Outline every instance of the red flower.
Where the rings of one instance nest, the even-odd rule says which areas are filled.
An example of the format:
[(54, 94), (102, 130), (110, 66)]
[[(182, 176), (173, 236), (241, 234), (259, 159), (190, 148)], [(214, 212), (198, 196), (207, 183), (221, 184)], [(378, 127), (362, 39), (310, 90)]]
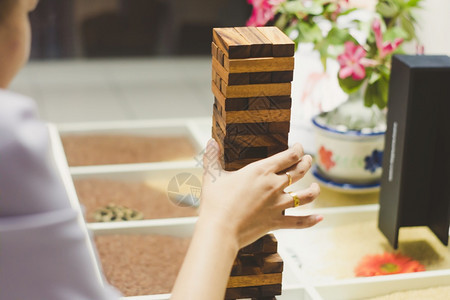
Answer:
[(424, 271), (425, 267), (417, 261), (413, 260), (406, 256), (400, 254), (388, 253), (377, 255), (368, 255), (363, 258), (355, 269), (355, 275), (359, 277), (386, 275)]
[(319, 150), (319, 158), (321, 163), (325, 166), (326, 170), (328, 170), (335, 166), (335, 162), (332, 159), (332, 155), (333, 155), (332, 151), (328, 150), (323, 146), (321, 146), (321, 147)]
[(346, 78), (350, 76), (355, 80), (360, 80), (364, 78), (366, 74), (364, 66), (364, 62), (363, 58), (365, 57), (367, 53), (362, 46), (354, 44), (354, 43), (349, 41), (345, 43), (345, 52), (337, 57), (341, 68), (339, 72), (339, 77), (342, 79)]
[(380, 58), (382, 59), (388, 55), (389, 54), (396, 50), (403, 41), (403, 39), (401, 38), (397, 38), (392, 42), (384, 42), (383, 44), (383, 39), (381, 29), (381, 23), (380, 21), (377, 17), (372, 24), (372, 30), (373, 28), (375, 34), (376, 44), (380, 54)]
[(275, 7), (287, 0), (247, 0), (249, 4), (253, 4), (253, 10), (251, 16), (247, 22), (247, 26), (261, 26), (265, 25), (268, 21), (273, 19), (275, 14)]

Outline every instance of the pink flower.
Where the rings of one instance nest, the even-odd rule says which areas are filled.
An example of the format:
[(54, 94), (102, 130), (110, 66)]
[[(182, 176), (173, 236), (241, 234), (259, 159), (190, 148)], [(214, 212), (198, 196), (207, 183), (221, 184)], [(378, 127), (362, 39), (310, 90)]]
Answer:
[(341, 68), (339, 72), (339, 77), (342, 79), (346, 78), (350, 76), (355, 80), (360, 80), (364, 78), (366, 74), (364, 66), (365, 64), (364, 58), (367, 53), (362, 46), (354, 44), (354, 43), (349, 41), (345, 43), (345, 52), (337, 57)]
[(247, 26), (263, 26), (269, 21), (273, 19), (275, 15), (275, 11), (277, 6), (286, 1), (287, 0), (247, 0), (249, 4), (253, 4), (253, 10), (251, 16), (247, 22)]
[(381, 30), (381, 23), (380, 21), (377, 17), (372, 24), (372, 29), (374, 30), (376, 42), (377, 47), (380, 53), (380, 58), (382, 59), (388, 55), (389, 54), (396, 50), (403, 41), (403, 39), (401, 38), (397, 38), (392, 42), (387, 42), (387, 41), (383, 43), (383, 38)]

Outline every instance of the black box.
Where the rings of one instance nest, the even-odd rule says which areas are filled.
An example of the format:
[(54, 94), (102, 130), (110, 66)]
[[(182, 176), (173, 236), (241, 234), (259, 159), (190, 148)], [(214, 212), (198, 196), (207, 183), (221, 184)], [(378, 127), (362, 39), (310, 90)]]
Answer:
[(400, 227), (418, 226), (428, 226), (444, 244), (448, 246), (449, 232), (450, 204), (450, 58), (446, 56), (418, 56), (396, 55), (392, 60), (389, 95), (387, 125), (383, 163), (383, 173), (381, 181), (379, 221), (378, 226), (394, 248), (398, 248), (398, 236)]

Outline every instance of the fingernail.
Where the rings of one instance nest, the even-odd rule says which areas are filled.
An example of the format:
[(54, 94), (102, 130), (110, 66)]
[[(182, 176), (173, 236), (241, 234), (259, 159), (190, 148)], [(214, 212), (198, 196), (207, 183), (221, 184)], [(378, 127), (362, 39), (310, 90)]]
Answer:
[(316, 221), (319, 222), (323, 220), (324, 218), (324, 217), (320, 215), (316, 215)]

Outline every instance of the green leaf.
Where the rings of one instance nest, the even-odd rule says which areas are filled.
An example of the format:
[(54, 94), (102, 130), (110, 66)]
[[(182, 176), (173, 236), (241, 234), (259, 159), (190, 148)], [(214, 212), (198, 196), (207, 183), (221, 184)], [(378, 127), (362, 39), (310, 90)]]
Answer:
[(317, 42), (323, 39), (322, 32), (316, 23), (311, 24), (304, 22), (300, 22), (298, 25), (299, 34), (301, 43), (302, 42)]
[(375, 72), (373, 72), (370, 77), (369, 80), (369, 84), (373, 84), (375, 82), (380, 79), (381, 75), (379, 73)]
[(316, 1), (312, 1), (311, 5), (306, 7), (305, 6), (305, 10), (308, 14), (315, 15), (320, 15), (322, 14), (324, 10), (323, 5), (319, 3)]
[(347, 41), (354, 40), (352, 36), (350, 34), (348, 30), (335, 27), (333, 27), (329, 32), (326, 38), (330, 44), (335, 45), (339, 45), (343, 44)]
[(357, 8), (353, 8), (343, 11), (341, 13), (340, 12), (338, 16), (342, 16), (347, 15), (357, 10)]
[(341, 79), (338, 74), (338, 78), (339, 84), (342, 89), (345, 93), (350, 94), (357, 91), (361, 85), (364, 81), (365, 80), (353, 80), (351, 76), (344, 79)]
[(410, 36), (409, 35), (402, 27), (395, 26), (387, 30), (384, 34), (384, 40), (391, 41), (392, 41), (396, 38), (401, 38), (406, 39)]
[[(278, 19), (276, 21), (274, 25), (282, 30), (285, 29), (286, 26), (288, 22), (288, 18), (286, 14), (280, 14)], [(286, 34), (286, 31), (285, 32)]]
[(420, 7), (421, 2), (420, 4), (420, 2), (423, 0), (409, 0), (407, 4), (407, 6), (412, 7), (410, 8)]
[(301, 1), (288, 1), (283, 4), (283, 6), (284, 10), (288, 13), (296, 15), (297, 13), (305, 10), (305, 8), (302, 3)]
[(389, 81), (384, 76), (380, 76), (378, 80), (372, 83), (368, 84), (364, 97), (364, 102), (365, 106), (370, 107), (375, 104), (381, 109), (387, 106), (388, 96)]
[(398, 12), (397, 8), (393, 5), (388, 4), (388, 2), (379, 2), (376, 7), (377, 12), (383, 16), (384, 17), (390, 18), (395, 16)]
[(408, 18), (403, 15), (401, 16), (400, 17), (400, 22), (402, 29), (408, 34), (408, 38), (407, 36), (406, 40), (410, 40), (416, 37), (414, 25)]

